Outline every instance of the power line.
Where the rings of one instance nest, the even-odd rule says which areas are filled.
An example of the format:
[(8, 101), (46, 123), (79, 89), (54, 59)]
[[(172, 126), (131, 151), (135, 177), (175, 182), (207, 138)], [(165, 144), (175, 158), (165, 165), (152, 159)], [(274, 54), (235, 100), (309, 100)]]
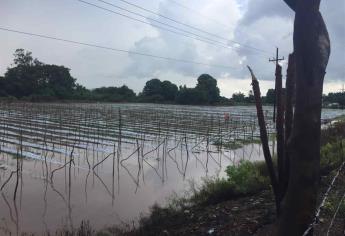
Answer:
[(224, 65), (214, 64), (210, 64), (196, 61), (180, 59), (176, 58), (161, 56), (145, 53), (135, 51), (131, 51), (127, 50), (114, 48), (100, 45), (87, 43), (71, 40), (56, 37), (45, 35), (32, 33), (6, 28), (0, 27), (0, 30), (14, 33), (32, 36), (47, 39), (75, 44), (86, 46), (103, 49), (122, 53), (126, 53), (134, 55), (142, 56), (171, 61), (182, 63), (199, 65), (204, 66), (221, 68), (226, 69), (239, 69), (237, 68), (236, 68)]
[[(229, 30), (229, 26), (222, 23), (203, 14), (196, 10), (192, 8), (182, 4), (174, 0), (167, 0), (169, 1), (180, 7), (202, 17), (204, 19), (206, 19), (215, 23), (221, 26), (225, 29)], [(237, 29), (238, 32), (241, 32), (245, 34), (249, 35), (249, 33), (244, 31), (240, 29)], [(265, 41), (274, 46), (271, 41)], [(235, 28), (234, 24), (231, 28), (235, 29)], [(266, 51), (262, 50), (267, 53), (269, 52), (267, 51)]]
[[(187, 30), (182, 29), (178, 27), (159, 21), (136, 12), (131, 11), (127, 9), (108, 2), (101, 0), (96, 0), (98, 1), (116, 8), (138, 16), (160, 24), (182, 32), (191, 35), (195, 36), (198, 38), (192, 37), (192, 38), (200, 41), (208, 43), (208, 44), (219, 45), (228, 49), (232, 48), (236, 50), (239, 50), (233, 46), (228, 45), (224, 43), (195, 33)], [(151, 23), (140, 20), (118, 12), (113, 11), (107, 8), (102, 7), (98, 5), (82, 0), (76, 0), (78, 1), (91, 6), (94, 7), (125, 17), (145, 24), (148, 24), (155, 27), (160, 28), (167, 31), (172, 32), (170, 29), (167, 29), (163, 27), (155, 25)], [(254, 50), (260, 53), (266, 53), (265, 51), (260, 49), (244, 45), (240, 44), (242, 43), (234, 42), (237, 44), (243, 47), (245, 47), (249, 49)], [(177, 34), (182, 35), (186, 38), (186, 35), (179, 32), (173, 31), (173, 33)]]
[(233, 48), (229, 46), (228, 45), (215, 43), (211, 42), (208, 40), (203, 39), (199, 37), (194, 37), (190, 35), (183, 34), (183, 33), (172, 30), (161, 26), (150, 23), (124, 14), (99, 6), (92, 3), (87, 2), (82, 0), (76, 0), (78, 1), (91, 6), (114, 14), (119, 15), (126, 18), (145, 24), (164, 30), (175, 34), (200, 41), (211, 45), (228, 49)]
[(171, 2), (180, 7), (195, 13), (196, 14), (203, 17), (204, 18), (208, 19), (208, 20), (213, 22), (227, 29), (229, 27), (222, 23), (221, 23), (218, 21), (214, 19), (208, 17), (193, 9), (174, 0), (168, 0)]
[[(136, 4), (129, 2), (125, 0), (117, 0), (129, 5), (142, 10), (149, 13), (156, 15), (160, 17), (176, 23), (195, 30), (205, 34), (207, 34), (216, 38), (218, 38), (224, 40), (240, 45), (240, 46), (249, 48), (263, 52), (265, 52), (266, 51), (247, 45), (243, 44), (237, 41), (225, 38), (221, 36), (207, 31), (191, 25), (185, 23), (172, 18), (153, 11), (146, 8), (140, 6)], [(112, 6), (117, 7), (119, 7), (112, 4), (103, 0), (97, 0), (99, 1)]]

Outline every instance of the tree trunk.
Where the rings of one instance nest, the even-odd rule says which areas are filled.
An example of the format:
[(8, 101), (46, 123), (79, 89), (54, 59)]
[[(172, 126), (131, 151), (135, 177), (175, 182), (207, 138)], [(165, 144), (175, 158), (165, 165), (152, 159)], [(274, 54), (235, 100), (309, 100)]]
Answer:
[(279, 235), (302, 235), (308, 227), (314, 216), (316, 204), (318, 186), (320, 159), (320, 125), (322, 98), (323, 81), (330, 53), (330, 43), (328, 33), (322, 17), (319, 11), (320, 0), (285, 0), (291, 8), (295, 11), (294, 36), (294, 48), (296, 64), (296, 104), (292, 132), (290, 142), (291, 147), (290, 158), (290, 168), (289, 183), (286, 195), (283, 204), (282, 212), (279, 222)]
[(259, 88), (259, 83), (252, 70), (248, 65), (248, 68), (251, 74), (252, 78), (252, 84), (254, 96), (256, 104), (256, 108), (257, 112), (258, 122), (260, 130), (260, 137), (262, 145), (265, 160), (269, 174), (270, 179), (275, 198), (276, 206), (277, 213), (279, 214), (280, 208), (280, 199), (279, 188), (277, 178), (275, 172), (273, 163), (269, 147), (268, 138), (265, 119), (262, 107), (261, 97), (260, 86)]
[(282, 98), (282, 68), (281, 66), (277, 64), (276, 67), (276, 85), (275, 85), (277, 113), (276, 120), (276, 124), (277, 146), (277, 154), (278, 170), (279, 192), (279, 201), (281, 201), (283, 197), (283, 193), (285, 192), (284, 188), (285, 184), (287, 181), (284, 169), (285, 158), (284, 147), (285, 142), (284, 141), (284, 110)]
[(289, 173), (290, 158), (289, 147), (290, 147), (289, 140), (292, 131), (293, 113), (293, 106), (295, 99), (295, 85), (296, 81), (295, 76), (295, 64), (294, 53), (293, 53), (289, 55), (286, 83), (285, 116), (285, 135), (284, 142), (285, 140), (284, 149), (284, 171), (283, 175), (285, 176), (284, 181), (285, 179), (284, 186), (284, 190), (282, 194), (284, 197), (288, 185)]

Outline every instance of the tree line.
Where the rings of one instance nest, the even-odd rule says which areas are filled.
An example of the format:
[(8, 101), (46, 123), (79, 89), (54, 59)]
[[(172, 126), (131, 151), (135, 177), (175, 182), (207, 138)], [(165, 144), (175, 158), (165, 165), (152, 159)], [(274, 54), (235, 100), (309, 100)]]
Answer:
[[(118, 87), (103, 87), (92, 89), (88, 89), (78, 83), (76, 79), (71, 76), (70, 69), (63, 66), (52, 65), (46, 64), (33, 57), (31, 52), (26, 51), (23, 49), (17, 49), (14, 54), (14, 60), (11, 67), (7, 69), (4, 77), (0, 77), (0, 97), (6, 97), (12, 99), (18, 99), (32, 101), (45, 101), (66, 100), (112, 102), (138, 102), (161, 103), (192, 105), (242, 105), (255, 103), (253, 92), (249, 91), (247, 95), (240, 92), (233, 94), (231, 98), (220, 96), (220, 91), (217, 84), (217, 80), (208, 74), (203, 74), (198, 77), (197, 84), (194, 88), (189, 88), (185, 86), (179, 86), (169, 81), (162, 81), (156, 78), (147, 81), (142, 91), (138, 94), (125, 85)], [(328, 95), (324, 95), (324, 101), (328, 104), (336, 104), (345, 105), (345, 93), (331, 93)], [(273, 104), (275, 100), (275, 90), (270, 88), (262, 98), (263, 104)]]

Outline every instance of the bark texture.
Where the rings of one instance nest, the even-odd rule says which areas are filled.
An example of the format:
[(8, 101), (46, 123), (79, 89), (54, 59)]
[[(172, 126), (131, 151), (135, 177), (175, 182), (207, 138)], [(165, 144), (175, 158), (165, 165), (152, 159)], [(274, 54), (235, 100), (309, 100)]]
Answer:
[(286, 88), (285, 111), (285, 135), (284, 142), (285, 140), (284, 149), (284, 173), (283, 173), (285, 177), (284, 180), (284, 187), (283, 185), (284, 190), (282, 194), (285, 195), (288, 184), (289, 174), (290, 152), (289, 154), (290, 145), (289, 138), (290, 140), (292, 130), (293, 114), (293, 105), (295, 101), (295, 85), (296, 81), (295, 76), (295, 64), (294, 53), (293, 53), (289, 55), (288, 67), (287, 71), (286, 84)]
[(277, 213), (279, 213), (280, 205), (279, 192), (279, 188), (277, 178), (275, 172), (273, 163), (269, 147), (268, 141), (268, 137), (267, 133), (266, 124), (262, 107), (261, 94), (260, 90), (259, 83), (252, 70), (248, 65), (248, 68), (251, 74), (252, 78), (252, 86), (254, 94), (256, 105), (257, 114), (259, 127), (260, 129), (260, 137), (262, 145), (265, 160), (268, 170), (270, 178), (271, 183), (275, 197)]
[(316, 204), (319, 177), (320, 155), (320, 125), (322, 98), (323, 81), (330, 53), (330, 42), (326, 26), (319, 10), (320, 0), (284, 0), (295, 11), (294, 36), (294, 47), (296, 66), (296, 104), (292, 132), (290, 140), (290, 168), (289, 183), (286, 195), (283, 204), (282, 212), (279, 222), (279, 235), (297, 236), (302, 235), (309, 225), (314, 217)]

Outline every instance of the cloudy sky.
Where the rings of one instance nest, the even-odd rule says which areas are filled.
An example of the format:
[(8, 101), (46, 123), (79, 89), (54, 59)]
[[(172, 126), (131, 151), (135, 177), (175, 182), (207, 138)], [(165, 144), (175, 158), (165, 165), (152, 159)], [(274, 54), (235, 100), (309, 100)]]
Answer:
[[(251, 65), (261, 82), (263, 92), (273, 86), (274, 64), (267, 62), (269, 58), (275, 56), (275, 46), (280, 47), (281, 55), (287, 58), (292, 49), (293, 12), (281, 0), (128, 0), (11, 0), (0, 0), (0, 28), (8, 29), (49, 36), (112, 48), (202, 63), (204, 65), (170, 61), (115, 51), (45, 39), (0, 30), (0, 75), (4, 74), (13, 61), (13, 52), (19, 47), (33, 52), (33, 56), (45, 63), (63, 65), (71, 69), (71, 73), (80, 83), (88, 88), (104, 86), (119, 86), (126, 84), (137, 92), (141, 91), (146, 81), (151, 78), (158, 78), (162, 80), (169, 80), (179, 85), (194, 86), (199, 75), (207, 72), (217, 79), (222, 95), (231, 96), (233, 92), (241, 91), (247, 93), (250, 89), (250, 81), (246, 65)], [(332, 53), (326, 76), (324, 92), (339, 91), (345, 81), (345, 24), (343, 18), (345, 14), (345, 0), (323, 0), (321, 10), (328, 26), (332, 45)], [(282, 63), (286, 70), (286, 62)], [(99, 6), (98, 8), (87, 3)]]

